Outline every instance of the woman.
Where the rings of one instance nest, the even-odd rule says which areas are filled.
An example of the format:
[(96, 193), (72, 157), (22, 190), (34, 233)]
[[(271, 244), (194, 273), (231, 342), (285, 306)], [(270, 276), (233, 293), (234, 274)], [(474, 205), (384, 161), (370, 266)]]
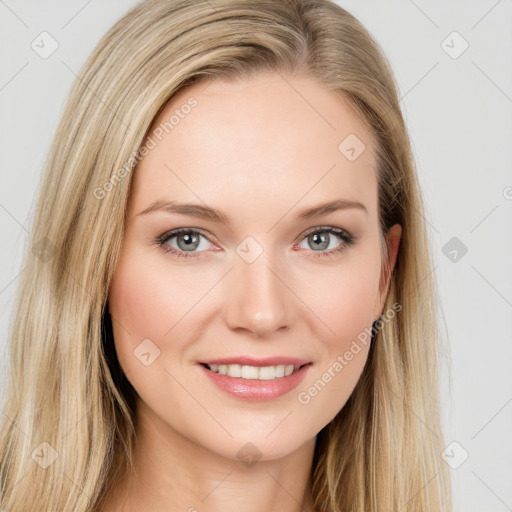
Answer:
[(426, 511), (450, 510), (449, 476), (440, 456), (443, 446), (437, 394), (435, 288), (429, 278), (431, 266), (419, 188), (395, 82), (386, 59), (367, 31), (347, 12), (329, 0), (289, 1), (230, 0), (199, 2), (153, 0), (141, 3), (115, 24), (97, 46), (76, 81), (50, 151), (17, 300), (11, 343), (11, 372), (1, 439), (2, 508), (9, 510), (92, 510), (106, 512), (135, 510)]

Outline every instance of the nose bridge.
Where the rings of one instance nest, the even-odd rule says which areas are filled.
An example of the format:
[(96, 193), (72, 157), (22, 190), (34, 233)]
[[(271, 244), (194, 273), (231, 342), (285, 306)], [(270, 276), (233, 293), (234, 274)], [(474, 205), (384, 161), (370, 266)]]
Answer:
[[(231, 328), (244, 328), (258, 334), (267, 334), (288, 325), (290, 321), (290, 294), (285, 285), (277, 275), (276, 267), (280, 267), (271, 256), (271, 251), (262, 251), (253, 259), (244, 256), (244, 252), (239, 252), (240, 257), (236, 257), (234, 270), (229, 281), (229, 285), (227, 304), (227, 320)], [(253, 258), (255, 247), (241, 243), (239, 249), (249, 248)]]

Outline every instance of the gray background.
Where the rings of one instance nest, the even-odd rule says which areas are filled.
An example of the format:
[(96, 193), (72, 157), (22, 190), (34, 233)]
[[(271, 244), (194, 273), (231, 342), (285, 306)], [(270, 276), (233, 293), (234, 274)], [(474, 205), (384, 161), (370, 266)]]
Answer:
[[(446, 325), (443, 337), (449, 344), (450, 352), (443, 365), (442, 404), (447, 449), (443, 454), (453, 476), (455, 511), (490, 512), (512, 511), (512, 353), (512, 171), (512, 3), (508, 1), (446, 1), (406, 0), (386, 1), (352, 0), (337, 2), (356, 16), (378, 40), (391, 62), (401, 89), (401, 102), (410, 131), (427, 209), (426, 216), (436, 264), (433, 276), (438, 282)], [(0, 0), (0, 222), (1, 238), (0, 263), (0, 379), (5, 374), (7, 332), (24, 249), (44, 160), (73, 80), (104, 32), (137, 2), (131, 1), (35, 1)], [(44, 60), (30, 45), (45, 30), (59, 43), (55, 52)], [(428, 429), (428, 420), (411, 412)]]

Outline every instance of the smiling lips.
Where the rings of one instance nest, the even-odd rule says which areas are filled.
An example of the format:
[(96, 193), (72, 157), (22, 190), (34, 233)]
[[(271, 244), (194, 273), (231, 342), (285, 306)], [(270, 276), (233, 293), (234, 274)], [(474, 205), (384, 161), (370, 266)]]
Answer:
[(305, 359), (296, 358), (284, 356), (280, 356), (261, 358), (256, 358), (249, 356), (239, 356), (237, 357), (231, 357), (200, 361), (200, 364), (205, 364), (209, 365), (213, 364), (226, 365), (236, 364), (257, 367), (283, 365), (294, 365), (301, 366), (310, 362)]
[(208, 378), (222, 390), (238, 398), (256, 401), (269, 400), (279, 397), (293, 389), (301, 382), (312, 363), (303, 359), (284, 357), (272, 357), (260, 359), (249, 357), (232, 357), (199, 362), (199, 365)]
[(297, 371), (304, 365), (309, 363), (307, 360), (282, 356), (262, 358), (258, 359), (250, 357), (243, 356), (237, 357), (223, 358), (214, 360), (204, 361), (200, 363), (213, 372), (235, 378), (266, 380), (271, 380), (288, 376)]

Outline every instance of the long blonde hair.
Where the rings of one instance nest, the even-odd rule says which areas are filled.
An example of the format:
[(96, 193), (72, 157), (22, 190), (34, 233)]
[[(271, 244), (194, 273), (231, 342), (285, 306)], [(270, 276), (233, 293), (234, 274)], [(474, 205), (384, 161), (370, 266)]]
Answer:
[(402, 239), (384, 311), (399, 303), (403, 309), (375, 334), (365, 369), (351, 397), (335, 418), (318, 434), (311, 476), (313, 496), (318, 512), (451, 511), (449, 474), (440, 457), (443, 445), (439, 411), (437, 362), (440, 348), (436, 312), (437, 291), (431, 276), (432, 264), (423, 215), (424, 210), (406, 128), (399, 104), (398, 91), (390, 66), (374, 39), (352, 15), (328, 0), (151, 0), (139, 3), (108, 31), (87, 61), (74, 84), (45, 164), (45, 169), (15, 303), (10, 343), (10, 367), (0, 442), (1, 507), (6, 510), (40, 512), (97, 510), (116, 479), (132, 464), (135, 442), (134, 391), (121, 371), (112, 348), (111, 327), (105, 322), (105, 308), (110, 284), (122, 242), (131, 178), (137, 154), (154, 119), (177, 91), (198, 80), (210, 78), (243, 79), (260, 70), (273, 70), (283, 75), (306, 75), (344, 96), (377, 140), (379, 206), (382, 235), (396, 222), (402, 225)]

